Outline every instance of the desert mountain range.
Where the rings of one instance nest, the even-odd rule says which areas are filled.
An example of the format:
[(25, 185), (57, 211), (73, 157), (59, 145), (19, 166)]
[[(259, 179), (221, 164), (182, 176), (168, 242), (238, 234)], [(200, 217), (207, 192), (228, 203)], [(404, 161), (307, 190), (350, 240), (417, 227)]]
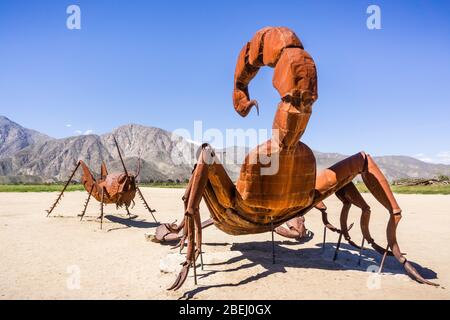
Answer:
[[(113, 140), (115, 134), (129, 171), (136, 171), (139, 156), (141, 159), (141, 171), (140, 178), (141, 182), (158, 181), (184, 181), (189, 177), (195, 161), (198, 145), (163, 129), (133, 124), (124, 125), (108, 133), (101, 135), (92, 134), (75, 136), (61, 139), (55, 139), (31, 129), (25, 128), (5, 117), (0, 116), (0, 183), (32, 183), (65, 181), (73, 170), (76, 162), (80, 159), (88, 164), (95, 176), (99, 173), (101, 162), (105, 161), (110, 172), (115, 171), (121, 171), (121, 165)], [(441, 174), (450, 175), (450, 165), (436, 164), (427, 163), (408, 156), (383, 156), (374, 158), (390, 181), (401, 178), (430, 178)], [(216, 151), (233, 180), (238, 177), (241, 163), (248, 151), (245, 147), (236, 146)], [(334, 153), (315, 152), (319, 171), (347, 157), (345, 155)]]

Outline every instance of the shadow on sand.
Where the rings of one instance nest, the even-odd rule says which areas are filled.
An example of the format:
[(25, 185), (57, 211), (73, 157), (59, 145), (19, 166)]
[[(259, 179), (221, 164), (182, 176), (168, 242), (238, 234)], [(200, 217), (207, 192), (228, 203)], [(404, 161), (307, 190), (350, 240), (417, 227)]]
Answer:
[(118, 230), (129, 228), (139, 228), (143, 229), (152, 228), (156, 227), (160, 225), (160, 223), (150, 222), (140, 219), (142, 220), (136, 220), (137, 216), (133, 215), (129, 217), (124, 218), (112, 215), (105, 215), (105, 219), (106, 219), (114, 223), (117, 223), (122, 225), (122, 227), (118, 227), (109, 229), (108, 232)]
[[(365, 248), (361, 258), (361, 264), (358, 265), (359, 252), (354, 247), (342, 242), (337, 261), (332, 261), (335, 250), (335, 243), (325, 243), (324, 250), (321, 243), (316, 244), (314, 248), (307, 248), (293, 249), (288, 247), (299, 243), (292, 241), (275, 241), (276, 264), (273, 264), (272, 257), (272, 241), (267, 241), (263, 242), (236, 243), (231, 246), (231, 251), (240, 251), (242, 254), (219, 263), (209, 264), (205, 264), (205, 269), (202, 274), (198, 275), (200, 286), (192, 290), (186, 292), (178, 299), (190, 299), (199, 293), (212, 288), (237, 287), (266, 277), (272, 274), (279, 273), (287, 273), (286, 268), (308, 268), (326, 270), (350, 270), (364, 272), (376, 272), (376, 268), (367, 269), (371, 266), (379, 266), (382, 256), (372, 249)], [(226, 283), (213, 285), (201, 286), (201, 280), (217, 273), (227, 273), (250, 268), (258, 265), (262, 266), (266, 270), (235, 283)], [(401, 274), (407, 275), (402, 266), (394, 257), (388, 256), (383, 267), (383, 273)], [(410, 261), (423, 277), (427, 279), (436, 279), (437, 275), (435, 272)], [(210, 270), (215, 266), (231, 265), (239, 262), (243, 262), (241, 266), (220, 270)]]

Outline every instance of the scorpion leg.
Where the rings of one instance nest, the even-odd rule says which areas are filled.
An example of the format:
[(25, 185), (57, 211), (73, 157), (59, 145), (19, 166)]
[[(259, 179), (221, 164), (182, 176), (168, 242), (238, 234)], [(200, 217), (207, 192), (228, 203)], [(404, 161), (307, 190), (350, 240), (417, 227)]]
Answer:
[[(184, 226), (182, 230), (183, 230), (183, 234), (178, 244), (180, 249), (179, 252), (181, 253), (185, 246), (185, 242), (188, 235), (188, 227), (186, 223), (184, 223)], [(185, 222), (185, 219), (184, 220)]]
[(361, 245), (359, 250), (358, 263), (357, 263), (359, 267), (361, 265), (361, 261), (362, 253), (364, 249), (365, 238), (363, 237)]
[(200, 154), (198, 162), (192, 177), (192, 184), (185, 212), (185, 224), (187, 224), (187, 233), (188, 245), (186, 259), (180, 272), (174, 283), (167, 290), (177, 290), (183, 285), (187, 277), (191, 265), (194, 265), (194, 273), (195, 271), (195, 265), (197, 257), (199, 256), (201, 251), (202, 229), (200, 219), (199, 206), (208, 180), (208, 176), (210, 159), (213, 155), (211, 149), (204, 145)]
[(408, 260), (404, 256), (397, 241), (396, 232), (398, 224), (401, 218), (401, 210), (395, 198), (385, 177), (379, 168), (370, 156), (363, 152), (361, 152), (341, 161), (320, 173), (316, 182), (316, 190), (320, 195), (318, 198), (319, 201), (347, 185), (360, 173), (366, 186), (373, 195), (388, 211), (390, 216), (386, 231), (388, 246), (397, 260), (402, 264), (409, 275), (418, 282), (436, 286), (436, 284), (423, 278)]
[[(185, 216), (183, 219), (178, 225), (175, 223), (166, 223), (162, 224), (156, 228), (155, 237), (154, 241), (159, 242), (164, 242), (169, 241), (180, 240), (172, 249), (180, 248), (180, 253), (184, 247), (187, 234), (185, 227)], [(182, 198), (184, 205), (184, 210), (187, 210), (188, 201), (190, 193), (192, 187), (192, 183), (193, 179), (191, 178), (186, 188), (186, 190)], [(212, 219), (208, 219), (201, 223), (202, 230), (203, 229), (214, 224)], [(193, 172), (194, 172), (196, 167), (195, 165)]]
[[(179, 242), (174, 248), (180, 247), (180, 252), (182, 251), (185, 245), (185, 241), (187, 236), (187, 234), (183, 229), (183, 234)], [(209, 218), (201, 223), (201, 228), (204, 229), (214, 224), (212, 218)], [(202, 252), (203, 254), (203, 251)], [(202, 256), (201, 257), (202, 259)]]
[(339, 234), (338, 242), (337, 244), (335, 252), (333, 257), (333, 261), (334, 261), (338, 258), (337, 257), (339, 250), (343, 234), (342, 232), (340, 233)]
[(340, 230), (330, 223), (328, 219), (327, 208), (325, 204), (322, 201), (317, 204), (316, 204), (315, 208), (319, 210), (321, 212), (322, 220), (323, 223), (325, 228), (330, 230), (334, 232), (340, 232)]
[[(187, 228), (187, 226), (185, 222), (185, 218), (184, 216), (183, 220), (178, 228), (178, 230), (182, 230), (182, 232), (180, 236), (179, 237), (179, 241), (175, 248), (180, 247), (179, 252), (181, 253), (185, 246), (185, 242), (188, 235)], [(184, 209), (185, 213), (187, 211), (189, 198), (191, 192), (193, 180), (193, 176), (189, 180), (188, 185), (182, 198), (182, 200), (184, 205)], [(196, 170), (197, 164), (195, 164), (192, 173), (193, 175), (195, 171)]]
[[(343, 202), (343, 207), (341, 211), (340, 220), (340, 229), (337, 228), (329, 222), (328, 218), (327, 209), (323, 202), (319, 203), (320, 204), (315, 206), (321, 211), (322, 215), (322, 221), (325, 227), (324, 231), (324, 244), (325, 240), (326, 231), (325, 229), (328, 229), (334, 232), (342, 233), (345, 240), (352, 246), (360, 250), (360, 246), (350, 239), (349, 230), (353, 227), (352, 223), (349, 227), (347, 223), (349, 210), (351, 207), (351, 203), (347, 199), (342, 196), (342, 191), (345, 187), (336, 192), (336, 197)], [(340, 249), (337, 246), (336, 250)], [(342, 237), (339, 238), (342, 240)]]
[(272, 250), (272, 261), (274, 265), (276, 262), (275, 257), (276, 259), (275, 250), (274, 233), (273, 221), (271, 218), (271, 234)]
[(333, 259), (334, 262), (337, 258), (337, 257), (340, 247), (343, 235), (345, 237), (346, 232), (348, 235), (348, 231), (352, 228), (354, 224), (352, 223), (348, 228), (340, 231), (339, 234), (338, 242), (336, 247), (335, 252)]
[[(186, 224), (186, 219), (183, 215), (183, 219), (180, 224), (172, 223), (166, 223), (162, 224), (156, 228), (155, 235), (155, 242), (163, 242), (170, 241), (179, 240), (178, 244), (174, 248), (181, 247), (180, 252), (184, 246), (185, 241), (187, 233), (185, 228)], [(182, 197), (182, 200), (184, 204), (184, 210), (186, 213), (188, 202), (189, 196), (192, 186), (193, 178), (190, 178), (184, 194)], [(197, 165), (195, 165), (192, 173), (194, 173)], [(183, 230), (183, 232), (180, 231)]]
[[(352, 204), (356, 206), (362, 210), (360, 224), (364, 239), (371, 245), (374, 250), (383, 255), (384, 255), (386, 250), (374, 241), (374, 240), (371, 236), (369, 229), (369, 223), (370, 219), (371, 211), (369, 206), (364, 199), (361, 194), (353, 183), (350, 183), (335, 193), (341, 201), (345, 204)], [(387, 254), (391, 256), (394, 254), (388, 250)], [(352, 245), (359, 249), (362, 247), (359, 246)], [(341, 218), (341, 223), (347, 223), (342, 221), (342, 215)]]
[[(340, 226), (341, 230), (340, 231), (343, 235), (344, 239), (352, 246), (360, 250), (360, 246), (355, 243), (355, 242), (351, 240), (351, 238), (349, 234), (349, 231), (353, 225), (353, 223), (349, 228), (347, 222), (350, 208), (351, 208), (352, 203), (345, 196), (345, 189), (348, 185), (343, 188), (337, 191), (336, 194), (339, 200), (343, 201), (343, 206), (341, 210), (340, 221)], [(348, 184), (353, 186), (354, 187), (353, 183)]]
[(319, 210), (321, 213), (322, 221), (324, 225), (323, 234), (322, 252), (323, 251), (325, 251), (326, 236), (327, 230), (328, 229), (332, 231), (332, 232), (336, 232), (340, 233), (340, 230), (330, 223), (328, 219), (327, 208), (325, 204), (321, 201), (319, 203), (315, 205), (315, 208)]

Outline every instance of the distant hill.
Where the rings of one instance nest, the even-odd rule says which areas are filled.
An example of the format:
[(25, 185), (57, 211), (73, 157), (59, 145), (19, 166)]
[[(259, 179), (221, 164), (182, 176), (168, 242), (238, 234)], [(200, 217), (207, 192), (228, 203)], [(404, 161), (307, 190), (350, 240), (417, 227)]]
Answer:
[[(134, 171), (137, 165), (139, 154), (141, 158), (141, 173), (140, 177), (142, 181), (164, 181), (169, 179), (181, 181), (188, 178), (192, 169), (187, 160), (183, 158), (189, 148), (194, 146), (180, 137), (172, 140), (172, 134), (162, 129), (145, 127), (137, 125), (127, 125), (118, 128), (109, 134), (101, 135), (83, 135), (60, 139), (52, 139), (38, 142), (25, 147), (11, 156), (1, 156), (0, 161), (0, 176), (30, 176), (38, 176), (44, 181), (61, 181), (67, 179), (79, 159), (86, 162), (94, 174), (99, 174), (101, 162), (105, 161), (110, 171), (122, 170), (117, 151), (113, 141), (112, 134), (116, 136), (127, 165), (130, 171)], [(176, 164), (172, 159), (179, 160)]]
[[(77, 160), (81, 159), (89, 165), (94, 175), (99, 174), (101, 161), (106, 162), (110, 172), (122, 170), (118, 155), (113, 140), (113, 134), (116, 136), (129, 170), (135, 172), (139, 157), (141, 157), (141, 181), (183, 181), (189, 178), (195, 161), (199, 144), (194, 143), (163, 129), (132, 124), (122, 126), (109, 133), (102, 135), (83, 135), (59, 139), (53, 139), (36, 131), (24, 128), (4, 117), (0, 117), (0, 183), (37, 182), (63, 181), (67, 179), (74, 167)], [(401, 156), (385, 156), (374, 158), (390, 181), (402, 178), (430, 178), (440, 174), (450, 175), (450, 166), (426, 163), (411, 157)], [(234, 181), (238, 176), (240, 171), (240, 165), (248, 151), (246, 147), (232, 147), (216, 151)], [(315, 152), (319, 171), (347, 157), (343, 154)]]
[[(450, 175), (450, 165), (439, 164), (435, 164), (424, 162), (412, 157), (404, 156), (374, 156), (373, 158), (385, 175), (389, 181), (397, 180), (403, 178), (432, 178), (439, 175)], [(314, 151), (317, 161), (318, 170), (324, 169), (341, 160), (345, 159), (348, 156), (336, 153), (325, 153)]]
[(7, 118), (8, 117), (0, 116), (0, 157), (6, 157), (11, 156), (26, 147), (34, 143), (38, 143), (46, 141), (52, 139), (46, 135), (30, 129), (25, 128)]

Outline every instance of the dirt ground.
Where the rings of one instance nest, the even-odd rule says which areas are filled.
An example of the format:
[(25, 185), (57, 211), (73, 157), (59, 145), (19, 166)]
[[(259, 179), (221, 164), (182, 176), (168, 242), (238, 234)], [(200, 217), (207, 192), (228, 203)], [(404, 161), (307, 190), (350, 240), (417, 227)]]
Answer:
[[(44, 212), (55, 198), (57, 193), (0, 193), (0, 299), (176, 299), (180, 298), (207, 299), (450, 299), (450, 196), (432, 195), (396, 195), (404, 213), (398, 231), (399, 243), (402, 249), (425, 277), (442, 284), (437, 288), (419, 284), (409, 279), (398, 262), (389, 256), (382, 274), (374, 273), (382, 257), (370, 249), (364, 251), (361, 266), (357, 266), (358, 252), (344, 243), (336, 261), (332, 261), (338, 235), (328, 232), (324, 252), (322, 248), (323, 229), (319, 211), (310, 211), (306, 217), (307, 227), (314, 232), (313, 238), (304, 243), (288, 241), (275, 234), (276, 265), (272, 263), (271, 233), (236, 237), (225, 234), (213, 227), (204, 230), (204, 271), (197, 268), (199, 285), (195, 286), (191, 272), (183, 288), (174, 293), (165, 290), (175, 279), (175, 272), (161, 272), (160, 261), (177, 255), (169, 246), (146, 241), (143, 234), (153, 231), (156, 225), (140, 203), (131, 211), (139, 217), (129, 220), (123, 211), (111, 206), (105, 208), (106, 217), (102, 231), (96, 218), (99, 213), (99, 205), (95, 200), (90, 203), (86, 219), (80, 222), (78, 216), (88, 195), (84, 192), (72, 192), (66, 194), (52, 217), (46, 218)], [(163, 222), (171, 222), (182, 217), (182, 189), (143, 188), (143, 192), (152, 207), (157, 210), (156, 217)], [(371, 230), (373, 236), (383, 247), (386, 243), (385, 228), (388, 217), (387, 212), (369, 195), (364, 195), (372, 208)], [(327, 200), (330, 220), (338, 225), (340, 202), (334, 197)], [(356, 223), (351, 233), (355, 242), (360, 243), (359, 211), (352, 208), (349, 221)], [(206, 220), (207, 210), (203, 205), (202, 214)]]

